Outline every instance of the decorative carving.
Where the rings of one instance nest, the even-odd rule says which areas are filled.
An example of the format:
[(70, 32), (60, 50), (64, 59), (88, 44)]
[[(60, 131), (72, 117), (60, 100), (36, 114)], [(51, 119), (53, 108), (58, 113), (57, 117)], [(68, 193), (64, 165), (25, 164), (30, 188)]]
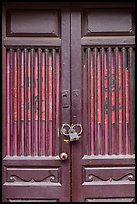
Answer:
[(45, 183), (60, 183), (60, 169), (58, 168), (7, 168), (7, 182), (15, 182), (13, 183), (25, 182), (25, 183), (27, 182), (33, 184), (31, 183), (36, 183), (40, 182)]
[(39, 182), (46, 182), (57, 183), (58, 182), (56, 177), (53, 175), (51, 175), (39, 180), (34, 178), (28, 179), (24, 179), (20, 177), (15, 175), (11, 175), (9, 179), (10, 179), (10, 182), (32, 182), (30, 183)]
[(86, 182), (101, 181), (111, 181), (109, 182), (116, 181), (124, 181), (122, 180), (126, 181), (124, 180), (133, 181), (135, 180), (134, 175), (135, 174), (129, 173), (121, 177), (116, 178), (110, 177), (105, 179), (94, 174), (90, 174), (87, 176), (86, 177)]

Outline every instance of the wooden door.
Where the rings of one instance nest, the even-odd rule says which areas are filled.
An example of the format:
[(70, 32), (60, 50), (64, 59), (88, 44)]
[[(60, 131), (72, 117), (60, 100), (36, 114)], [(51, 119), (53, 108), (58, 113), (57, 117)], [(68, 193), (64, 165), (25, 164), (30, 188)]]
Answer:
[[(55, 7), (46, 3), (42, 4), (8, 3), (3, 5), (3, 201), (14, 202), (57, 202), (70, 201), (70, 146), (62, 140), (64, 139), (60, 134), (60, 128), (61, 124), (66, 123), (70, 124), (70, 59), (68, 56), (70, 56), (70, 12), (64, 10), (62, 11), (56, 3)], [(62, 162), (59, 155), (64, 151), (68, 154), (68, 159)], [(64, 7), (68, 7), (66, 3)]]
[[(134, 165), (134, 76), (134, 43), (134, 5), (127, 3), (122, 4), (110, 3), (101, 4), (91, 3), (64, 3), (52, 4), (48, 3), (4, 3), (3, 8), (3, 37), (2, 51), (3, 61), (2, 69), (3, 99), (3, 144), (3, 201), (14, 202), (60, 202), (64, 201), (69, 202), (82, 201), (86, 202), (133, 201), (135, 196), (134, 185), (135, 176)], [(82, 124), (82, 131), (81, 138), (77, 141), (71, 142), (65, 141), (66, 137), (60, 131), (62, 124)], [(68, 156), (66, 160), (61, 160), (60, 155), (64, 152)]]
[(134, 202), (135, 192), (134, 145), (134, 140), (135, 136), (134, 131), (135, 126), (134, 119), (134, 88), (135, 72), (134, 27), (134, 11), (131, 4), (123, 5), (113, 3), (100, 5), (96, 4), (83, 4), (79, 8), (73, 4), (71, 15), (71, 102), (72, 100), (71, 115), (73, 124), (78, 123), (82, 124), (83, 132), (79, 141), (72, 144), (72, 198), (73, 202), (77, 201), (90, 202)]

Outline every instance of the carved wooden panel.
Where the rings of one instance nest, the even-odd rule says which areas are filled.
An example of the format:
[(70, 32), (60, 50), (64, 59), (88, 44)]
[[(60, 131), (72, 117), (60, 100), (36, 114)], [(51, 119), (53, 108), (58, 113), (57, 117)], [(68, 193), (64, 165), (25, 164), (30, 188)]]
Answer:
[(23, 168), (7, 168), (6, 173), (7, 181), (5, 182), (9, 182), (15, 184), (28, 184), (26, 185), (33, 184), (42, 184), (46, 185), (50, 184), (57, 184), (57, 185), (61, 182), (60, 177), (60, 169), (58, 168), (33, 168), (35, 167), (29, 168), (25, 168), (25, 167)]
[(24, 36), (38, 36), (42, 35), (46, 36), (59, 37), (60, 35), (60, 19), (58, 11), (52, 10), (46, 10), (42, 11), (36, 10), (8, 10), (7, 15), (7, 36), (19, 36), (23, 35)]
[(121, 182), (123, 183), (135, 181), (135, 168), (133, 167), (96, 167), (98, 168), (83, 167), (83, 178), (84, 182), (90, 182), (90, 185), (97, 183), (112, 183), (110, 184), (117, 182)]
[(111, 9), (93, 9), (91, 10), (86, 10), (83, 12), (83, 16), (82, 27), (83, 28), (82, 33), (83, 36), (104, 35), (133, 35), (134, 31), (134, 26), (133, 15), (131, 11), (129, 10), (130, 11)]

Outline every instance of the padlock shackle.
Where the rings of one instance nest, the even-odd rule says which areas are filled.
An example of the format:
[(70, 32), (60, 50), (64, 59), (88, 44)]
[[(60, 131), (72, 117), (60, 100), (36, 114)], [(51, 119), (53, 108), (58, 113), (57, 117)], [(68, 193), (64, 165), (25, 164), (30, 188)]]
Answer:
[(73, 124), (71, 125), (72, 129), (75, 129), (73, 128), (77, 126), (80, 127), (80, 132), (76, 134), (80, 135), (81, 134), (83, 130), (82, 129), (82, 125), (78, 123), (74, 124), (73, 126)]
[(66, 136), (67, 136), (70, 134), (65, 132), (67, 132), (67, 131), (65, 127), (69, 127), (69, 128), (68, 132), (71, 130), (75, 130), (73, 131), (78, 132), (73, 128), (77, 126), (80, 127), (80, 132), (76, 134), (80, 135), (81, 134), (83, 130), (82, 129), (82, 125), (78, 123), (74, 124), (71, 124), (71, 127), (69, 124), (65, 123), (63, 124), (62, 125), (61, 130), (60, 128), (61, 134), (62, 134)]

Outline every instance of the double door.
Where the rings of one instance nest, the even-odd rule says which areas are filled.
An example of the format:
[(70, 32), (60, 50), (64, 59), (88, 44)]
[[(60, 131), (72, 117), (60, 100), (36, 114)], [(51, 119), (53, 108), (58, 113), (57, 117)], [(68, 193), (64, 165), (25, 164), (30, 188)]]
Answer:
[(135, 194), (134, 189), (135, 174), (134, 165), (134, 46), (134, 4), (105, 4), (100, 5), (93, 3), (80, 4), (67, 2), (52, 5), (48, 3), (8, 3), (3, 5), (3, 45), (3, 115), (3, 195), (3, 201), (14, 202), (73, 202), (77, 201), (92, 202), (124, 201), (133, 202)]

